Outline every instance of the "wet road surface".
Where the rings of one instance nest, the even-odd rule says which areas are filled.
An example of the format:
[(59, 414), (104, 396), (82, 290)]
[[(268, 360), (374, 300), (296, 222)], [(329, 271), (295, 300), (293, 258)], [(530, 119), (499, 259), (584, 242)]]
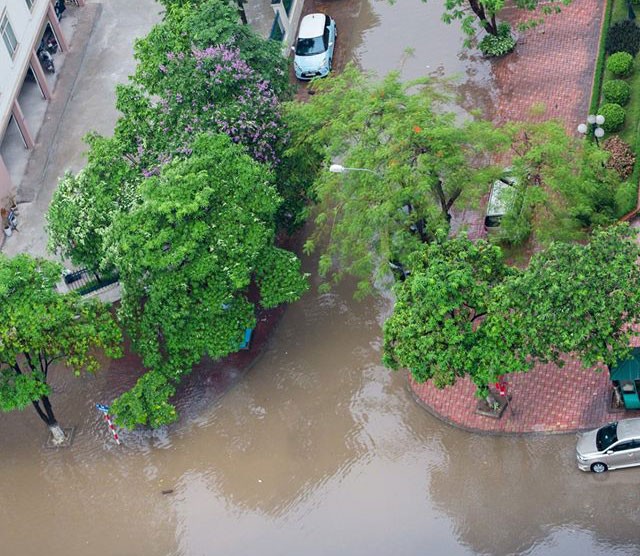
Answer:
[[(168, 429), (123, 434), (123, 446), (116, 446), (93, 404), (108, 401), (122, 388), (136, 360), (125, 360), (120, 370), (78, 379), (59, 372), (53, 378), (53, 401), (62, 424), (78, 426), (73, 449), (55, 451), (44, 449), (45, 430), (33, 411), (0, 415), (0, 555), (247, 555), (399, 555), (430, 554), (631, 555), (640, 553), (640, 517), (637, 511), (640, 468), (596, 476), (579, 472), (573, 462), (574, 436), (507, 438), (471, 435), (434, 420), (412, 401), (403, 374), (391, 374), (380, 365), (381, 324), (391, 309), (389, 300), (353, 302), (351, 284), (345, 283), (330, 294), (318, 294), (315, 287), (298, 303), (289, 307), (260, 359), (227, 394), (219, 397), (220, 385), (231, 379), (198, 371), (183, 390), (179, 403), (183, 419)], [(435, 0), (426, 5), (399, 0), (397, 4), (340, 2), (340, 17), (352, 17), (352, 32), (348, 20), (340, 21), (340, 39), (362, 66), (382, 73), (399, 65), (406, 47), (415, 48), (415, 55), (404, 62), (403, 75), (416, 78), (427, 64), (446, 72), (462, 72), (480, 91), (491, 75), (485, 64), (458, 54), (462, 40), (454, 27), (441, 27)], [(403, 44), (391, 44), (405, 28), (424, 32)], [(315, 263), (305, 258), (305, 268), (312, 272)]]

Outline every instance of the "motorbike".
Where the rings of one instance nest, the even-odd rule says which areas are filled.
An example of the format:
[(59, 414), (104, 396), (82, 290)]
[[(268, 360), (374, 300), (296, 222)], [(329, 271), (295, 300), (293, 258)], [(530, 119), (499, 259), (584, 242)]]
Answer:
[(64, 0), (57, 0), (54, 6), (54, 9), (56, 17), (60, 20), (62, 16), (62, 13), (65, 11), (66, 7)]
[(55, 68), (52, 55), (46, 48), (39, 48), (37, 54), (42, 66), (47, 72), (51, 73), (55, 73)]
[(56, 54), (58, 50), (58, 44), (53, 34), (49, 32), (42, 39), (40, 47), (45, 49), (51, 54)]

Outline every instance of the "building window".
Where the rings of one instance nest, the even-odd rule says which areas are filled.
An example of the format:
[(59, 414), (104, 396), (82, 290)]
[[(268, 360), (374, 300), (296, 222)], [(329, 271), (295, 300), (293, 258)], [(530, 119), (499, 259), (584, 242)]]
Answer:
[(7, 15), (5, 15), (0, 22), (0, 33), (8, 50), (10, 55), (12, 58), (17, 48), (18, 43), (13, 30), (10, 23)]
[(34, 0), (25, 0), (26, 4), (30, 11), (32, 9), (34, 2)]

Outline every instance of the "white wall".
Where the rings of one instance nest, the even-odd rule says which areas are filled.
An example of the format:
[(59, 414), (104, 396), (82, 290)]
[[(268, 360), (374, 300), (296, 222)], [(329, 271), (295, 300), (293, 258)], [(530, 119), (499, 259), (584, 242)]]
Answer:
[(29, 58), (37, 40), (47, 13), (47, 10), (50, 0), (34, 0), (32, 10), (29, 9), (25, 0), (0, 0), (0, 22), (7, 13), (18, 43), (17, 49), (12, 59), (1, 37), (0, 38), (0, 141), (2, 140), (11, 112), (12, 103), (19, 93), (22, 85), (26, 69), (29, 64)]

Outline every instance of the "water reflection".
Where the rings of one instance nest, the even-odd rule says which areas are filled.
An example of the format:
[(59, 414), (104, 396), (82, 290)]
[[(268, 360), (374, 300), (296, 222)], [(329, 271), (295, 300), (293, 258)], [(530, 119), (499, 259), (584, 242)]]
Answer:
[[(445, 461), (430, 470), (429, 493), (436, 505), (454, 520), (456, 535), (477, 554), (511, 554), (530, 553), (534, 549), (541, 554), (584, 554), (585, 542), (591, 547), (587, 552), (591, 554), (608, 554), (615, 547), (622, 553), (637, 553), (637, 544), (640, 540), (640, 517), (635, 509), (638, 497), (634, 486), (640, 477), (640, 470), (629, 470), (598, 477), (578, 471), (573, 460), (575, 437), (571, 435), (528, 439), (487, 437), (468, 434), (461, 431), (443, 430), (439, 437), (441, 451)], [(567, 542), (576, 538), (575, 544)]]

